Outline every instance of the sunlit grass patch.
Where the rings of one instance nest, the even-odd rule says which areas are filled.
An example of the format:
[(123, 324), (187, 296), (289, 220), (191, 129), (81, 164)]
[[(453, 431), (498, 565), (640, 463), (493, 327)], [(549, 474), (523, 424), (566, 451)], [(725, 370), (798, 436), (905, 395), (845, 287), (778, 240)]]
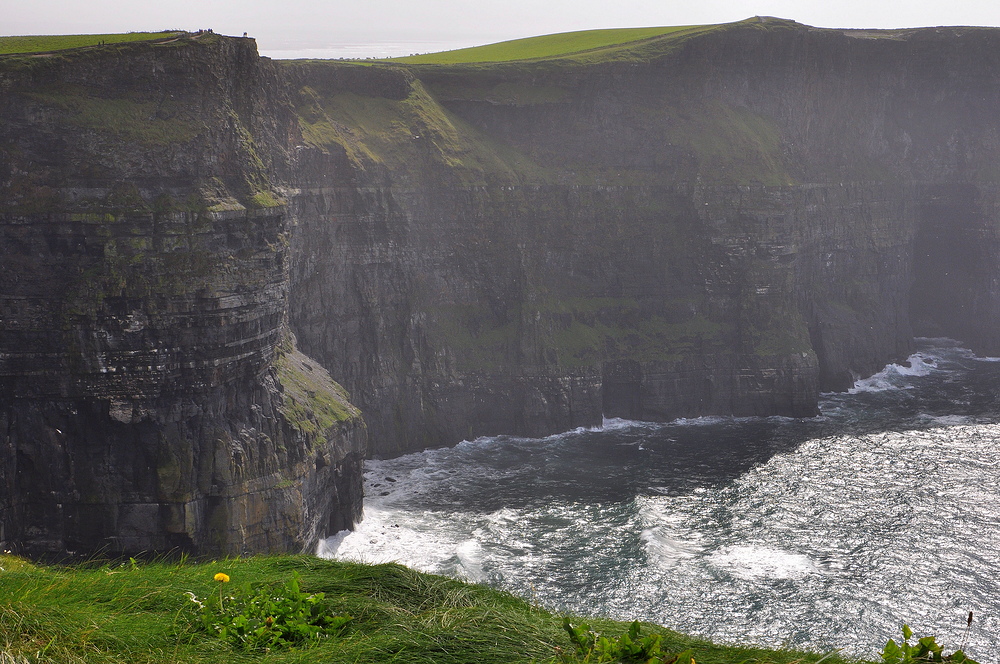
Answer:
[[(308, 556), (262, 556), (195, 563), (184, 561), (137, 562), (130, 560), (63, 566), (35, 565), (9, 555), (0, 557), (0, 655), (0, 662), (57, 662), (111, 664), (276, 662), (476, 664), (551, 663), (564, 660), (574, 647), (563, 626), (562, 617), (506, 593), (437, 576), (423, 574), (395, 564), (373, 566), (324, 560)], [(229, 586), (287, 589), (291, 579), (300, 579), (287, 595), (294, 603), (308, 594), (332, 616), (351, 616), (342, 626), (298, 644), (248, 649), (205, 630), (196, 600), (218, 595), (223, 585), (228, 603)], [(700, 664), (737, 664), (750, 661), (783, 664), (816, 662), (821, 656), (780, 650), (720, 646), (646, 624), (642, 634), (662, 635), (662, 651), (677, 653), (691, 648)], [(590, 627), (613, 637), (629, 630), (628, 624), (590, 618)]]
[(701, 26), (672, 26), (664, 27), (629, 28), (590, 30), (554, 34), (507, 41), (481, 46), (429, 54), (397, 58), (392, 61), (414, 64), (453, 64), (487, 62), (499, 62), (551, 58), (620, 46), (639, 41), (691, 30)]
[(165, 39), (183, 34), (179, 31), (165, 31), (156, 33), (136, 32), (117, 34), (46, 35), (18, 36), (8, 36), (0, 37), (0, 55), (47, 52), (98, 45), (102, 43), (107, 44)]

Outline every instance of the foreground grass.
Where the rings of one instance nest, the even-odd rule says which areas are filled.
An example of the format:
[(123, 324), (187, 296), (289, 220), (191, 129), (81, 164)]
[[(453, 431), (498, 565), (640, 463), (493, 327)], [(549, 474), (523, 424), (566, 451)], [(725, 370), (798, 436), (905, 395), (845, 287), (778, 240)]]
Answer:
[(175, 36), (181, 33), (174, 31), (151, 33), (138, 32), (121, 34), (26, 36), (10, 36), (0, 37), (0, 55), (46, 52), (97, 45), (103, 43), (107, 44), (164, 39)]
[[(22, 664), (29, 662), (103, 663), (370, 662), (401, 662), (445, 664), (536, 662), (555, 662), (556, 648), (571, 650), (560, 617), (502, 592), (418, 572), (396, 565), (371, 566), (323, 560), (307, 556), (257, 557), (205, 563), (177, 562), (91, 564), (69, 567), (35, 565), (14, 556), (0, 555), (0, 662)], [(298, 571), (304, 592), (325, 592), (331, 611), (355, 617), (342, 634), (308, 646), (247, 653), (192, 628), (195, 607), (185, 594), (188, 590), (203, 598), (219, 589), (212, 576), (221, 570), (236, 583), (285, 581)], [(664, 649), (676, 653), (691, 646), (699, 664), (806, 663), (820, 659), (820, 655), (719, 646), (651, 626), (646, 629), (665, 634)], [(603, 620), (589, 620), (596, 630), (617, 635), (628, 629), (626, 624)]]
[(687, 31), (700, 26), (660, 27), (587, 30), (519, 39), (481, 46), (429, 54), (395, 58), (391, 61), (415, 64), (457, 64), (491, 62), (502, 62), (559, 57), (614, 47), (678, 32)]

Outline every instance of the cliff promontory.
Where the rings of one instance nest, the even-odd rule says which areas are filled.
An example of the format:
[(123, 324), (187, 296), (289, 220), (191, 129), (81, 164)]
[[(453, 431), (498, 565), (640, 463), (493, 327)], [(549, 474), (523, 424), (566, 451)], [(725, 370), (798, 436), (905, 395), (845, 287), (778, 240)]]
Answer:
[(272, 192), (270, 164), (288, 143), (289, 120), (251, 41), (206, 37), (0, 60), (0, 372), (0, 542), (31, 551), (129, 551), (177, 549), (204, 552), (304, 550), (322, 536), (350, 526), (360, 516), (361, 462), (366, 452), (365, 428), (356, 410), (320, 366), (296, 351), (287, 324), (289, 242), (286, 210)]
[[(712, 414), (810, 416), (822, 390), (836, 390), (908, 353), (914, 335), (952, 336), (985, 353), (1000, 353), (1000, 243), (998, 236), (1000, 30), (967, 28), (873, 31), (824, 30), (772, 18), (732, 24), (678, 30), (590, 50), (504, 62), (272, 62), (257, 56), (253, 41), (205, 34), (0, 60), (0, 541), (38, 549), (190, 549), (231, 551), (302, 548), (360, 516), (360, 460), (491, 434), (541, 435), (616, 417), (657, 420)], [(345, 386), (367, 421), (367, 428), (331, 377)]]

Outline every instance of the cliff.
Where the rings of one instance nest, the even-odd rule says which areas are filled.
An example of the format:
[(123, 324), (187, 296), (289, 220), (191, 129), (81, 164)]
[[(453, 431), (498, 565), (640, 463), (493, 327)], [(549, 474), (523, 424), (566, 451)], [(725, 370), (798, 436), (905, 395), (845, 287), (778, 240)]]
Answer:
[[(362, 459), (498, 433), (542, 435), (615, 417), (656, 420), (712, 414), (809, 416), (816, 413), (819, 391), (839, 389), (908, 353), (914, 334), (955, 336), (984, 354), (1000, 353), (998, 203), (1000, 31), (970, 28), (875, 31), (821, 30), (773, 18), (684, 30), (576, 53), (512, 62), (429, 63), (273, 62), (257, 57), (253, 41), (198, 34), (169, 41), (0, 58), (0, 341), (1, 541), (40, 549), (185, 547), (208, 551), (298, 549), (360, 517)], [(369, 449), (360, 416), (325, 372), (346, 386), (368, 422)]]
[(304, 551), (320, 537), (350, 526), (360, 516), (361, 462), (366, 452), (365, 428), (359, 414), (320, 366), (295, 351), (286, 323), (289, 261), (287, 215), (270, 186), (270, 162), (288, 142), (289, 121), (251, 42), (207, 36), (164, 43), (106, 47), (45, 56), (0, 58), (0, 401), (0, 542), (30, 551), (129, 551), (178, 549), (199, 552)]
[(986, 353), (997, 351), (997, 175), (998, 31), (968, 28), (883, 31), (820, 30), (778, 19), (753, 19), (554, 58), (502, 63), (432, 64), (281, 63), (303, 132), (288, 198), (298, 227), (293, 239), (291, 321), (301, 344), (351, 390), (371, 427), (374, 453), (387, 454), (489, 434), (539, 435), (616, 417), (656, 420), (712, 414), (803, 416), (815, 413), (819, 390), (847, 389), (855, 377), (907, 356), (913, 334), (954, 336)]

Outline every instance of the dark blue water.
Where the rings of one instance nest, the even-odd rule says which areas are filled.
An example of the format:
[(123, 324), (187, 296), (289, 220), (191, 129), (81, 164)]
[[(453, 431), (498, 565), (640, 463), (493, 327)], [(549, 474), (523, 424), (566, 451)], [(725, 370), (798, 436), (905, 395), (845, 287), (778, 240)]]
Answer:
[(650, 621), (722, 642), (798, 647), (872, 658), (905, 621), (920, 635), (933, 633), (953, 649), (961, 642), (968, 610), (976, 612), (967, 652), (982, 662), (998, 662), (1000, 636), (1000, 362), (975, 356), (948, 340), (924, 340), (908, 365), (891, 365), (847, 394), (825, 395), (819, 418), (702, 418), (663, 424), (609, 421), (600, 430), (578, 430), (538, 440), (501, 436), (367, 464), (365, 520), (356, 532), (326, 541), (321, 554), (370, 562), (393, 560), (420, 569), (501, 587), (553, 609)]

